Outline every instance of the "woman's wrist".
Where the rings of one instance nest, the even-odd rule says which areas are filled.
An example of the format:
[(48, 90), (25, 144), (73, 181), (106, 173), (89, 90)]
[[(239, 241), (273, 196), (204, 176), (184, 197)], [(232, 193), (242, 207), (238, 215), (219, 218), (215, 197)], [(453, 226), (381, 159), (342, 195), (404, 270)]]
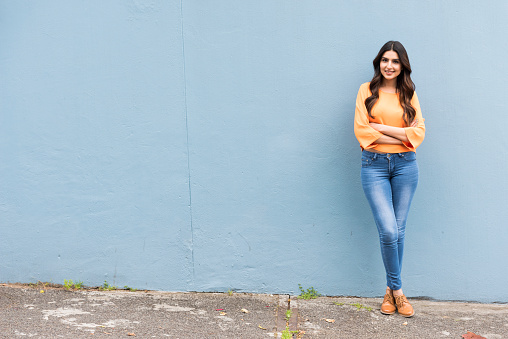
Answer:
[(391, 145), (398, 144), (402, 144), (402, 141), (396, 138), (386, 135), (383, 134), (382, 136), (378, 138), (375, 142), (377, 144), (393, 144)]
[(387, 134), (383, 132), (386, 130), (385, 129), (385, 125), (377, 123), (372, 123), (374, 122), (368, 124), (370, 125), (370, 126), (377, 131), (384, 134)]
[(386, 131), (386, 125), (381, 124), (377, 124), (376, 129), (380, 132), (386, 135), (387, 134)]

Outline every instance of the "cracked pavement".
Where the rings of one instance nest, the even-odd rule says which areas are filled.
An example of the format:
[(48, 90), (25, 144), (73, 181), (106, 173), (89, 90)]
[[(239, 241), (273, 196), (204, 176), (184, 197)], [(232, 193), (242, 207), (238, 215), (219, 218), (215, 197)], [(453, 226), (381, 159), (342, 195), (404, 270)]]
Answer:
[[(411, 318), (405, 318), (398, 315), (387, 316), (378, 312), (381, 298), (325, 297), (309, 300), (301, 300), (293, 296), (239, 293), (215, 293), (139, 291), (133, 292), (122, 290), (110, 291), (88, 290), (68, 291), (62, 288), (42, 288), (36, 288), (25, 285), (0, 284), (0, 338), (89, 338), (93, 337), (116, 338), (260, 338), (281, 337), (282, 331), (292, 331), (293, 338), (460, 338), (469, 331), (489, 339), (508, 338), (508, 305), (420, 300), (411, 300), (417, 314)], [(291, 317), (286, 318), (287, 309), (291, 309)]]

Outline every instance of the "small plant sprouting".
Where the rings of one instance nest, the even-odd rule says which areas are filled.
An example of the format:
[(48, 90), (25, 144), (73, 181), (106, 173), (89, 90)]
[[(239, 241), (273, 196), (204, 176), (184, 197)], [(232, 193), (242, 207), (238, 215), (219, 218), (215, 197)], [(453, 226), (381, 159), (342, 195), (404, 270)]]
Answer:
[(288, 322), (292, 315), (292, 311), (290, 310), (286, 310), (286, 313), (285, 318), (286, 322)]
[(132, 288), (126, 285), (124, 287), (125, 290), (130, 290), (128, 291), (134, 292), (138, 290), (136, 288)]
[(293, 338), (293, 336), (291, 332), (290, 333), (289, 328), (290, 327), (286, 326), (286, 329), (281, 332), (281, 338), (284, 339), (289, 339)]
[(227, 292), (229, 296), (232, 296), (234, 292), (230, 289), (229, 288)]
[(287, 326), (286, 324), (286, 328), (281, 332), (281, 339), (292, 339), (295, 334), (299, 335), (298, 334), (301, 332), (297, 330), (295, 331), (291, 331), (290, 332), (288, 324)]
[(50, 282), (45, 282), (37, 281), (37, 283), (28, 283), (28, 286), (34, 288), (40, 289), (40, 293), (45, 293), (45, 290), (49, 287), (56, 287)]
[(64, 284), (63, 286), (66, 290), (77, 289), (79, 290), (80, 289), (83, 287), (83, 283), (82, 281), (74, 282), (70, 278), (69, 280), (65, 279), (64, 280)]
[[(368, 311), (372, 311), (372, 307), (361, 305), (363, 304), (357, 303), (350, 303), (352, 304), (348, 304), (348, 305), (356, 307), (358, 311), (359, 310), (364, 309)], [(342, 302), (334, 302), (334, 304), (338, 306), (342, 306), (346, 304)]]
[(365, 306), (359, 303), (354, 303), (350, 305), (356, 307), (358, 311), (362, 309), (366, 309), (368, 311), (372, 311), (372, 308), (367, 306)]
[(297, 297), (300, 299), (306, 299), (304, 300), (314, 299), (320, 296), (321, 296), (312, 286), (306, 290), (299, 284), (298, 284), (300, 292), (301, 292), (299, 296)]
[(108, 290), (106, 291), (116, 290), (118, 289), (117, 286), (109, 285), (109, 283), (105, 280), (103, 285), (100, 288), (99, 286), (99, 290)]

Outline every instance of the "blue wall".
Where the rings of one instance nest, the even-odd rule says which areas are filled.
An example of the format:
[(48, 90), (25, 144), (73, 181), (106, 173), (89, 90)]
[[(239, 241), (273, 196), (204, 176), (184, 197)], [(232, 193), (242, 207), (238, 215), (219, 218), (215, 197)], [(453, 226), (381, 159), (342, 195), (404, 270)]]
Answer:
[(0, 1), (0, 281), (45, 281), (82, 280), (88, 285), (100, 285), (105, 280), (120, 286), (179, 291), (241, 291), (279, 293), (298, 292), (298, 284), (313, 286), (322, 294), (376, 296), (384, 293), (384, 275), (375, 226), (359, 182), (360, 149), (352, 130), (357, 87), (372, 77), (371, 62), (384, 41), (399, 39), (408, 50), (427, 128), (427, 138), (418, 150), (421, 178), (408, 223), (404, 278), (406, 295), (485, 301), (508, 301), (508, 271), (501, 266), (508, 254), (507, 155), (504, 93), (508, 91), (503, 71), (508, 48), (498, 40), (499, 32), (507, 32), (507, 1), (365, 1), (88, 1)]

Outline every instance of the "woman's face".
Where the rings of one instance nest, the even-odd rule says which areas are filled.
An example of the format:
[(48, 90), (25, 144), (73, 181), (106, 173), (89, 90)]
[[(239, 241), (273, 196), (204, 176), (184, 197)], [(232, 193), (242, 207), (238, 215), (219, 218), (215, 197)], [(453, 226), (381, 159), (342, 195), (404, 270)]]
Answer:
[(397, 52), (391, 50), (384, 53), (381, 59), (380, 64), (380, 70), (383, 76), (387, 80), (392, 80), (396, 79), (401, 72), (402, 67), (400, 62), (399, 57)]

